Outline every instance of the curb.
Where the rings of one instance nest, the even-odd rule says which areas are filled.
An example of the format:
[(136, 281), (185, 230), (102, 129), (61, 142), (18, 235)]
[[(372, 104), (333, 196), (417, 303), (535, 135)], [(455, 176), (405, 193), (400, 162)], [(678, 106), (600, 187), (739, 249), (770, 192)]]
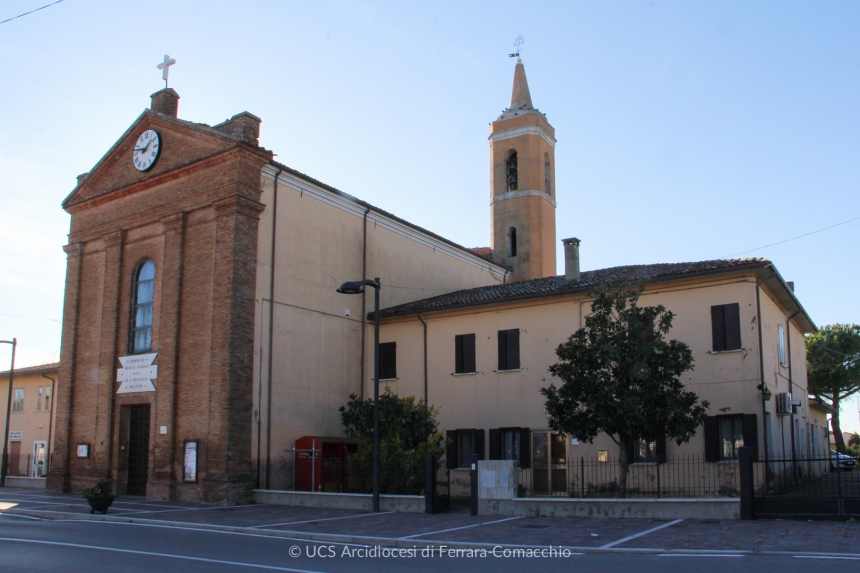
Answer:
[[(495, 548), (528, 549), (547, 549), (546, 545), (534, 545), (507, 543), (492, 543), (425, 540), (406, 539), (383, 537), (314, 533), (298, 531), (258, 529), (251, 527), (245, 527), (170, 521), (120, 516), (98, 515), (42, 511), (31, 511), (24, 509), (13, 509), (2, 512), (6, 514), (40, 518), (48, 520), (75, 521), (96, 521), (191, 529), (267, 537), (370, 546), (381, 546), (403, 548), (415, 548), (419, 542), (428, 547), (440, 548), (485, 550)], [(859, 553), (835, 553), (800, 551), (765, 551), (751, 550), (644, 548), (609, 548), (574, 546), (551, 546), (556, 549), (580, 553), (672, 554), (691, 555), (754, 555), (799, 556), (842, 558), (860, 558)]]

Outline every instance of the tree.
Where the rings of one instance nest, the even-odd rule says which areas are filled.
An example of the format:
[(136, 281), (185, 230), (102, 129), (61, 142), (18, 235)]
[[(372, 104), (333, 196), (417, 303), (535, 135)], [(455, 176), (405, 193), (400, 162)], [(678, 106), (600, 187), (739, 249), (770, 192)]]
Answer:
[(836, 324), (822, 327), (815, 333), (806, 337), (808, 388), (809, 394), (814, 394), (828, 402), (834, 408), (831, 423), (837, 450), (842, 453), (847, 452), (840, 426), (840, 417), (839, 412), (841, 401), (860, 391), (860, 326), (854, 324), (850, 325)]
[[(445, 451), (445, 437), (438, 430), (438, 423), (434, 417), (439, 413), (437, 408), (428, 406), (421, 400), (416, 402), (415, 397), (399, 397), (387, 388), (379, 398), (380, 421), (380, 461), (381, 492), (389, 494), (419, 494), (424, 484), (424, 460), (427, 454), (436, 454), (437, 470)], [(372, 490), (373, 435), (373, 399), (361, 400), (353, 393), (348, 403), (340, 408), (341, 420), (347, 436), (361, 439), (358, 450), (349, 460), (350, 477), (354, 479), (359, 491), (368, 492)]]
[(546, 398), (546, 409), (552, 429), (589, 443), (601, 432), (607, 433), (620, 448), (619, 484), (621, 497), (625, 497), (628, 465), (627, 451), (640, 440), (651, 441), (673, 439), (679, 444), (690, 440), (706, 417), (707, 401), (699, 404), (697, 394), (685, 390), (679, 377), (693, 368), (693, 359), (689, 346), (676, 340), (666, 341), (664, 337), (670, 331), (674, 314), (662, 306), (639, 307), (637, 303), (643, 287), (633, 288), (626, 284), (614, 290), (605, 286), (593, 292), (592, 312), (585, 319), (585, 324), (555, 350), (560, 361), (549, 368), (550, 373), (562, 381), (560, 388), (553, 384), (540, 390)]

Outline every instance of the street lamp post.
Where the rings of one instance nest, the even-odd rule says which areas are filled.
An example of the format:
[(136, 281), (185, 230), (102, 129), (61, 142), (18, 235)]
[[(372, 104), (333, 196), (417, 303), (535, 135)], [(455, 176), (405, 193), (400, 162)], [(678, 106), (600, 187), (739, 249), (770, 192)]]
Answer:
[(380, 458), (379, 435), (379, 384), (380, 364), (379, 341), (379, 307), (381, 283), (377, 276), (374, 280), (351, 281), (342, 284), (337, 292), (344, 294), (360, 294), (364, 292), (364, 287), (369, 286), (375, 289), (374, 323), (374, 421), (373, 472), (372, 481), (373, 493), (372, 512), (380, 512)]
[(8, 451), (9, 433), (11, 409), (14, 372), (15, 355), (17, 343), (17, 338), (13, 338), (11, 341), (5, 340), (0, 340), (0, 343), (12, 344), (12, 349), (11, 366), (9, 375), (8, 388), (7, 404), (5, 426), (3, 437), (3, 445), (2, 460), (0, 460), (0, 487), (5, 487), (6, 483), (6, 478), (8, 471)]

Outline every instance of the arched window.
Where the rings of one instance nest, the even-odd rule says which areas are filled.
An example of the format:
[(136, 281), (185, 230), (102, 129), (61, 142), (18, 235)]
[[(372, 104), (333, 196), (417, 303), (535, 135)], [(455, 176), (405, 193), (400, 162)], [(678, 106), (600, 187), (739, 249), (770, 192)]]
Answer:
[(550, 161), (548, 153), (545, 153), (545, 162), (544, 166), (545, 172), (545, 192), (551, 195), (551, 168)]
[(506, 186), (507, 191), (516, 191), (518, 188), (518, 175), (517, 156), (517, 152), (512, 150), (508, 155), (505, 162)]
[(517, 256), (517, 232), (515, 227), (510, 227), (508, 230), (506, 239), (507, 251), (507, 257), (513, 257)]
[(152, 335), (152, 318), (155, 270), (155, 265), (151, 260), (147, 260), (139, 268), (136, 274), (134, 286), (132, 316), (131, 345), (131, 353), (137, 353), (147, 352), (151, 349)]

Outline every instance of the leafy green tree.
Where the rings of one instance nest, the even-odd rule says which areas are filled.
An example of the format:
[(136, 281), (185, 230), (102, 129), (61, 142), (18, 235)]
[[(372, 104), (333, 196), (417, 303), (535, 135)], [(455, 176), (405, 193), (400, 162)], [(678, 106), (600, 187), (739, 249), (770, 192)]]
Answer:
[(697, 394), (684, 390), (680, 377), (693, 368), (693, 359), (689, 346), (676, 340), (664, 340), (671, 328), (674, 314), (662, 306), (639, 307), (637, 303), (643, 289), (623, 285), (616, 289), (602, 287), (593, 292), (592, 312), (585, 319), (585, 324), (555, 350), (560, 362), (550, 366), (549, 372), (562, 381), (561, 385), (541, 389), (552, 429), (591, 443), (600, 432), (607, 433), (620, 448), (619, 488), (621, 497), (625, 497), (629, 462), (627, 455), (628, 449), (640, 440), (651, 441), (673, 438), (679, 444), (689, 440), (706, 418), (707, 401), (699, 403)]
[[(438, 423), (435, 418), (438, 413), (438, 408), (427, 406), (422, 400), (416, 401), (415, 397), (399, 397), (387, 387), (379, 400), (380, 416), (380, 462), (381, 492), (389, 494), (420, 494), (424, 484), (424, 461), (427, 454), (436, 454), (437, 470), (445, 451), (445, 438), (438, 428)], [(341, 420), (347, 436), (361, 439), (358, 450), (349, 460), (350, 475), (360, 492), (372, 492), (373, 430), (373, 399), (361, 400), (353, 393), (348, 403), (340, 408)]]
[(822, 327), (815, 333), (806, 337), (808, 384), (808, 391), (829, 403), (835, 411), (831, 418), (832, 429), (837, 450), (843, 453), (847, 452), (840, 426), (840, 405), (843, 400), (860, 391), (860, 326), (856, 325), (835, 324)]

